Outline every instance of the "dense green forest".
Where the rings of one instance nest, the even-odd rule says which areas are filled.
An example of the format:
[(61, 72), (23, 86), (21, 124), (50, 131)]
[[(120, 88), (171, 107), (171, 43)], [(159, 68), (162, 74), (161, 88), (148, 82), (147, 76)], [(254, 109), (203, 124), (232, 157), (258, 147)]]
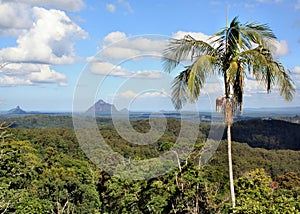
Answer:
[[(1, 128), (0, 154), (0, 213), (228, 213), (232, 212), (230, 207), (227, 161), (226, 140), (222, 141), (217, 151), (207, 165), (199, 165), (199, 159), (210, 128), (208, 124), (199, 124), (199, 135), (193, 151), (185, 159), (181, 159), (180, 167), (173, 169), (162, 175), (146, 180), (128, 180), (110, 175), (95, 166), (86, 156), (79, 146), (75, 133), (72, 127), (72, 118), (65, 116), (28, 116), (12, 119), (6, 123), (15, 122), (12, 128)], [(251, 120), (234, 123), (233, 136), (237, 142), (233, 143), (233, 159), (237, 204), (236, 213), (300, 213), (300, 176), (299, 125), (281, 121)], [(146, 159), (158, 156), (172, 148), (180, 130), (180, 121), (173, 119), (168, 119), (168, 126), (162, 137), (151, 145), (136, 145), (126, 141), (120, 137), (109, 119), (98, 118), (99, 130), (112, 149), (127, 157), (134, 159)], [(142, 133), (148, 131), (150, 127), (147, 119), (130, 122), (134, 129)]]

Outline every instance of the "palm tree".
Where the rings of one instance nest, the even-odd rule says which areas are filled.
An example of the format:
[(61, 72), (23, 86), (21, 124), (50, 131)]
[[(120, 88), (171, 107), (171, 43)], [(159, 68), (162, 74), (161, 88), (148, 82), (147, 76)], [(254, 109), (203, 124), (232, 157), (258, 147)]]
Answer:
[(265, 86), (268, 93), (273, 86), (279, 89), (280, 94), (287, 100), (291, 100), (295, 92), (295, 89), (292, 81), (288, 74), (289, 72), (275, 57), (272, 53), (274, 41), (277, 38), (267, 24), (249, 23), (241, 24), (236, 16), (229, 25), (211, 37), (207, 42), (195, 39), (191, 36), (187, 35), (182, 39), (173, 39), (169, 42), (169, 46), (165, 49), (163, 59), (165, 71), (170, 72), (176, 68), (180, 63), (188, 60), (192, 63), (184, 68), (175, 78), (172, 85), (172, 100), (176, 109), (181, 109), (186, 102), (196, 102), (204, 85), (207, 78), (213, 75), (222, 76), (224, 81), (224, 94), (219, 97), (216, 102), (217, 110), (222, 110), (227, 129), (228, 155), (230, 187), (230, 191), (233, 211), (235, 207), (235, 200), (232, 165), (231, 150), (231, 126), (233, 122), (233, 116), (240, 114), (242, 110), (244, 86), (245, 78), (249, 75), (253, 77), (260, 83)]

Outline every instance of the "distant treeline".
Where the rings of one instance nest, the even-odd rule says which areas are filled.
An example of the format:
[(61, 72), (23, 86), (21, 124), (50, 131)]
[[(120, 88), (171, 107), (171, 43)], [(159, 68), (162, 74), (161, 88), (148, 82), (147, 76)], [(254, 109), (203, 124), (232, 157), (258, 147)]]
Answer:
[[(276, 149), (283, 149), (300, 150), (300, 124), (292, 123), (286, 121), (280, 120), (249, 119), (235, 122), (232, 128), (232, 137), (234, 141), (245, 143), (255, 148)], [(62, 115), (58, 116), (52, 115), (29, 115), (27, 116), (4, 118), (0, 118), (0, 122), (5, 122), (10, 125), (11, 128), (30, 129), (59, 128), (64, 127), (69, 128), (73, 128), (73, 124), (72, 117)], [(98, 125), (108, 125), (108, 127), (113, 124), (111, 118), (105, 118), (97, 117), (96, 120)], [(134, 118), (133, 123), (140, 120), (139, 124), (135, 125), (138, 129), (145, 129), (148, 119), (139, 120), (138, 118)], [(206, 138), (210, 127), (209, 124), (200, 124), (200, 129)], [(177, 120), (169, 118), (168, 120), (180, 124)], [(226, 132), (224, 132), (223, 139), (226, 139)]]

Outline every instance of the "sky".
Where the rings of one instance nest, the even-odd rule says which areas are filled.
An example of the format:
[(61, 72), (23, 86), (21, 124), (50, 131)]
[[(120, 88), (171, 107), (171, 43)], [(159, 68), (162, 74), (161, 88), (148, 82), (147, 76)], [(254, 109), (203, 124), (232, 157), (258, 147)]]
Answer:
[[(238, 15), (240, 23), (251, 22), (256, 22), (269, 25), (277, 37), (274, 53), (289, 71), (297, 90), (292, 102), (287, 102), (279, 96), (278, 89), (274, 88), (269, 94), (250, 77), (246, 81), (244, 99), (244, 108), (275, 107), (291, 107), (300, 106), (300, 0), (254, 0), (250, 1), (232, 0), (225, 1), (211, 0), (172, 0), (147, 1), (127, 0), (0, 0), (0, 110), (7, 110), (19, 106), (26, 111), (84, 111), (99, 99), (112, 103), (119, 109), (126, 108), (133, 111), (146, 111), (174, 110), (170, 98), (170, 89), (172, 80), (184, 65), (182, 64), (170, 74), (163, 72), (162, 54), (170, 38), (181, 38), (188, 33), (196, 39), (205, 40), (226, 26), (226, 8), (228, 8), (228, 21)], [(213, 110), (216, 97), (223, 93), (221, 77), (212, 77), (207, 82), (196, 104), (185, 107), (201, 110)]]

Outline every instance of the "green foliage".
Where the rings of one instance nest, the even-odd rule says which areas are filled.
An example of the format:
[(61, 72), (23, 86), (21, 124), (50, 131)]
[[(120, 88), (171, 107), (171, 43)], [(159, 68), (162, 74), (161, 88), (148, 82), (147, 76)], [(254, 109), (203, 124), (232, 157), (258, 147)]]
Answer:
[[(245, 143), (241, 143), (233, 142), (232, 147), (234, 176), (236, 177), (243, 176), (243, 174), (249, 171), (255, 170), (257, 168), (263, 167), (267, 173), (271, 175), (272, 179), (276, 179), (276, 175), (281, 175), (290, 172), (295, 172), (299, 177), (300, 173), (300, 151), (286, 150), (268, 150), (260, 148), (253, 148)], [(210, 160), (210, 164), (221, 167), (221, 171), (227, 172), (227, 156), (226, 152), (227, 148), (226, 141), (222, 141), (219, 146), (216, 152)]]
[(146, 181), (142, 181), (126, 180), (120, 178), (114, 177), (112, 177), (105, 183), (106, 191), (107, 189), (104, 199), (106, 202), (105, 206), (106, 204), (105, 210), (106, 210), (110, 213), (142, 213), (140, 209), (140, 202), (141, 192)]
[[(66, 113), (64, 114), (38, 114), (26, 115), (22, 116), (18, 115), (14, 116), (8, 115), (8, 117), (5, 117), (5, 115), (1, 115), (0, 118), (0, 122), (4, 122), (11, 125), (10, 126), (11, 128), (30, 129), (35, 129), (56, 128), (63, 128), (61, 127), (73, 128), (73, 121), (71, 116)], [(103, 125), (107, 125), (112, 123), (111, 118), (104, 118), (98, 117), (96, 118), (97, 124)]]
[(28, 141), (7, 141), (0, 143), (0, 212), (27, 213), (48, 213), (53, 212), (57, 213), (65, 211), (68, 213), (96, 213), (101, 205), (99, 195), (97, 191), (98, 175), (99, 171), (95, 170), (95, 168), (85, 160), (77, 160), (66, 154), (59, 154), (55, 149), (48, 147), (45, 153), (42, 152)]
[(223, 206), (227, 199), (223, 197), (224, 193), (221, 189), (224, 189), (224, 184), (215, 176), (211, 174), (213, 170), (201, 168), (190, 163), (181, 166), (182, 171), (175, 169), (165, 174), (149, 180), (136, 181), (134, 180), (127, 180), (116, 177), (110, 177), (105, 183), (104, 181), (105, 192), (102, 192), (103, 198), (104, 208), (103, 210), (110, 213), (197, 213), (214, 213), (221, 212)]
[[(147, 180), (133, 180), (110, 176), (96, 168), (94, 164), (89, 161), (79, 146), (73, 130), (68, 128), (20, 129), (12, 129), (8, 130), (13, 136), (0, 142), (0, 213), (147, 213), (230, 213), (229, 201), (228, 170), (227, 164), (226, 143), (222, 141), (217, 151), (208, 164), (198, 167), (199, 159), (209, 128), (208, 124), (200, 124), (199, 129), (199, 137), (192, 152), (185, 158), (178, 157), (180, 167), (176, 168)], [(300, 151), (282, 150), (268, 150), (260, 148), (252, 148), (248, 145), (233, 142), (233, 157), (237, 191), (238, 213), (299, 213), (300, 177)], [(131, 158), (131, 164), (124, 165), (124, 169), (133, 166), (135, 160), (155, 157), (160, 154), (185, 148), (186, 144), (176, 145), (174, 143), (180, 130), (180, 122), (170, 118), (164, 135), (152, 145), (142, 146), (137, 146), (121, 140), (111, 125), (101, 125), (99, 128), (113, 149), (121, 152)], [(153, 175), (166, 171), (167, 164), (158, 162), (147, 163), (133, 171), (126, 172), (127, 178), (141, 178), (151, 171)], [(149, 125), (148, 120), (132, 121), (134, 128), (140, 132), (147, 132)], [(262, 167), (264, 171), (256, 169)], [(276, 129), (276, 124), (272, 127)]]
[(235, 17), (230, 24), (212, 36), (208, 41), (198, 40), (189, 35), (185, 35), (182, 39), (172, 39), (164, 52), (164, 63), (165, 71), (170, 72), (176, 68), (181, 63), (190, 60), (190, 65), (186, 66), (175, 78), (172, 85), (172, 100), (175, 108), (181, 109), (186, 102), (195, 102), (198, 98), (207, 78), (213, 75), (218, 75), (224, 77), (224, 98), (232, 97), (231, 101), (233, 105), (232, 111), (236, 113), (242, 110), (244, 85), (248, 74), (254, 76), (257, 81), (264, 86), (269, 93), (271, 88), (277, 86), (280, 91), (280, 95), (283, 95), (286, 100), (291, 100), (295, 92), (295, 88), (291, 79), (287, 71), (277, 59), (273, 57), (270, 41), (276, 38), (269, 26), (264, 24), (250, 23), (243, 24), (238, 21), (238, 17)]
[(246, 174), (237, 180), (236, 184), (237, 202), (236, 213), (296, 213), (300, 213), (300, 207), (299, 196), (293, 194), (293, 191), (289, 191), (285, 189), (282, 189), (278, 183), (272, 181), (271, 177), (265, 174), (264, 169), (257, 169)]

